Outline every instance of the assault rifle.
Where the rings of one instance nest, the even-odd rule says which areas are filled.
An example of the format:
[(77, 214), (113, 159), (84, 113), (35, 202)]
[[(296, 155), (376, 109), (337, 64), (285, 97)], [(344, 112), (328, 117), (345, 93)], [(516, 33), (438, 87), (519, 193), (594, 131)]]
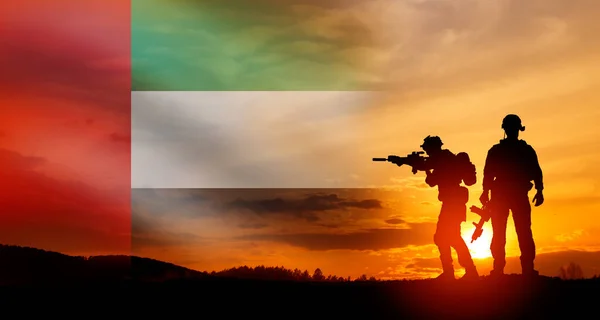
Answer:
[(480, 208), (475, 206), (470, 206), (470, 211), (475, 213), (481, 217), (478, 223), (473, 222), (474, 227), (475, 225), (475, 230), (472, 235), (471, 243), (478, 239), (482, 234), (483, 230), (482, 228), (485, 223), (490, 220), (491, 216), (490, 202), (489, 201)]
[(412, 167), (412, 173), (415, 174), (419, 171), (424, 171), (433, 169), (428, 162), (428, 157), (420, 156), (425, 153), (422, 151), (416, 151), (404, 157), (394, 155), (390, 155), (386, 158), (374, 158), (371, 160), (381, 162), (385, 161), (393, 163), (399, 166), (408, 165)]

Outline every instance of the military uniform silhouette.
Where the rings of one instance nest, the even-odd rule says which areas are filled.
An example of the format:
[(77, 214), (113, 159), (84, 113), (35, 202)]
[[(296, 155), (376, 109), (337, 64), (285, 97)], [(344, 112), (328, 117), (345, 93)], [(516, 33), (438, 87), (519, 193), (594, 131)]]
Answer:
[[(449, 150), (440, 148), (443, 144), (440, 138), (428, 136), (421, 147), (429, 155), (428, 164), (434, 170), (426, 171), (427, 177), (425, 181), (430, 187), (438, 186), (438, 199), (442, 204), (433, 241), (439, 249), (443, 272), (437, 279), (454, 279), (454, 269), (451, 254), (451, 247), (456, 250), (459, 264), (464, 268), (466, 272), (463, 278), (472, 279), (479, 277), (477, 270), (467, 246), (461, 235), (461, 223), (466, 221), (466, 205), (469, 196), (467, 188), (461, 185), (464, 171), (460, 169), (461, 162), (456, 160), (466, 157), (468, 165), (472, 165), (466, 153), (454, 154)], [(468, 182), (471, 186), (476, 182), (474, 166), (473, 167), (473, 178)]]
[(524, 131), (521, 120), (517, 115), (509, 114), (503, 120), (502, 124), (506, 137), (488, 151), (483, 174), (483, 192), (480, 198), (482, 203), (487, 203), (491, 192), (491, 221), (493, 233), (490, 249), (494, 260), (494, 265), (491, 275), (496, 276), (504, 274), (505, 263), (506, 228), (510, 209), (512, 214), (521, 254), (520, 258), (523, 275), (537, 275), (538, 273), (534, 268), (534, 262), (536, 250), (531, 227), (531, 207), (528, 194), (534, 185), (530, 182), (534, 181), (537, 192), (533, 200), (536, 206), (543, 204), (543, 176), (535, 150), (523, 140), (518, 139), (519, 131)]

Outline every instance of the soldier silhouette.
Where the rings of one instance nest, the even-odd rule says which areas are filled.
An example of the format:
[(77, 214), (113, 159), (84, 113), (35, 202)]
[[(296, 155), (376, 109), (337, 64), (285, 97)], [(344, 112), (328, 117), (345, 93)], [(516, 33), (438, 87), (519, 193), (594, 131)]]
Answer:
[(454, 279), (454, 269), (451, 254), (451, 247), (456, 250), (459, 264), (466, 270), (465, 275), (460, 279), (478, 279), (479, 275), (468, 248), (461, 234), (461, 224), (466, 220), (467, 204), (469, 196), (467, 187), (460, 185), (463, 181), (469, 186), (476, 183), (476, 175), (475, 166), (471, 163), (467, 154), (463, 152), (455, 154), (446, 149), (442, 149), (443, 144), (440, 138), (436, 136), (428, 136), (421, 147), (428, 155), (428, 167), (434, 169), (425, 171), (427, 176), (425, 182), (431, 187), (438, 186), (438, 200), (442, 202), (442, 206), (438, 219), (436, 231), (434, 237), (434, 243), (438, 246), (443, 272), (436, 279)]
[(505, 260), (506, 228), (510, 209), (512, 214), (521, 254), (520, 258), (523, 276), (534, 276), (539, 274), (534, 268), (536, 250), (531, 227), (531, 207), (528, 194), (534, 183), (537, 191), (532, 201), (536, 207), (541, 205), (544, 201), (543, 192), (543, 176), (535, 150), (523, 140), (519, 140), (519, 132), (525, 130), (518, 115), (510, 114), (502, 120), (502, 128), (505, 132), (505, 138), (495, 145), (488, 151), (483, 174), (483, 192), (480, 197), (481, 204), (486, 204), (489, 200), (491, 190), (491, 221), (493, 232), (490, 250), (495, 261), (490, 276), (500, 276), (504, 274)]

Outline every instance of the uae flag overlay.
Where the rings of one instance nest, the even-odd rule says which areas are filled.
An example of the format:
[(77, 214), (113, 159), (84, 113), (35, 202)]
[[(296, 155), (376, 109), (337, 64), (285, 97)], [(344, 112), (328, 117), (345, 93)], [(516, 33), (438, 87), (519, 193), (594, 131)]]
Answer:
[(322, 256), (341, 251), (396, 247), (395, 240), (405, 239), (403, 246), (426, 244), (431, 236), (432, 224), (427, 222), (403, 229), (377, 229), (375, 225), (346, 228), (344, 220), (372, 216), (373, 220), (380, 220), (382, 206), (372, 189), (341, 189), (365, 187), (353, 168), (369, 165), (370, 159), (363, 135), (367, 127), (363, 115), (378, 97), (384, 71), (382, 41), (372, 29), (382, 8), (362, 5), (360, 1), (215, 1), (194, 1), (140, 0), (132, 2), (132, 247), (136, 254), (155, 257), (201, 270), (217, 270), (244, 265), (285, 265), (290, 268), (315, 269), (313, 255)]
[[(598, 1), (539, 0), (520, 5), (516, 1), (337, 0), (26, 0), (1, 2), (0, 11), (0, 244), (26, 246), (73, 255), (134, 254), (202, 271), (217, 271), (233, 267), (267, 265), (354, 278), (364, 275), (382, 279), (421, 278), (439, 275), (441, 266), (433, 237), (440, 208), (436, 189), (424, 185), (424, 173), (413, 175), (407, 167), (372, 161), (373, 157), (402, 156), (418, 150), (425, 136), (437, 135), (452, 152), (467, 152), (476, 167), (478, 182), (470, 188), (469, 205), (479, 205), (483, 169), (488, 149), (504, 136), (500, 125), (505, 114), (518, 113), (527, 129), (520, 136), (535, 148), (544, 173), (546, 203), (533, 209), (532, 224), (538, 252), (536, 266), (541, 274), (554, 276), (563, 265), (575, 261), (587, 277), (598, 273), (600, 250), (598, 239), (600, 202), (597, 194), (600, 102), (597, 27)], [(469, 246), (481, 274), (489, 272), (491, 227), (486, 223), (482, 237)], [(519, 245), (511, 222), (507, 232), (507, 273), (520, 272)], [(468, 243), (478, 216), (469, 212), (461, 230)]]

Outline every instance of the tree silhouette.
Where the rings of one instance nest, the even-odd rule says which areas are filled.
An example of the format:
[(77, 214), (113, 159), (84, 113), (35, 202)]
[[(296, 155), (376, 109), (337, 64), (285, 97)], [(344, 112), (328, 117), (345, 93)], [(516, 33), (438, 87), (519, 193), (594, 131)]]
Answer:
[(568, 266), (564, 266), (560, 268), (559, 273), (559, 277), (564, 280), (570, 280), (583, 279), (584, 275), (581, 267), (577, 264), (573, 262), (571, 262)]
[[(299, 281), (318, 281), (341, 282), (351, 281), (351, 277), (344, 277), (333, 275), (325, 275), (320, 268), (316, 268), (312, 276), (308, 270), (293, 269), (287, 269), (283, 267), (273, 267), (259, 266), (255, 267), (241, 266), (210, 273), (210, 275), (220, 277), (244, 279), (276, 280)], [(375, 277), (371, 277), (370, 281), (376, 281)], [(366, 275), (363, 276), (363, 281), (367, 281)]]
[(312, 278), (308, 271), (306, 269), (301, 275), (300, 281), (301, 280), (311, 280)]
[(368, 281), (368, 278), (366, 274), (362, 274), (360, 277), (355, 280), (356, 281)]
[[(158, 281), (199, 278), (229, 278), (263, 280), (348, 282), (353, 278), (334, 275), (326, 275), (320, 268), (316, 268), (312, 275), (308, 270), (294, 269), (287, 269), (283, 266), (269, 267), (262, 265), (254, 267), (242, 266), (226, 269), (220, 271), (202, 272), (189, 269), (169, 263), (147, 258), (124, 256), (70, 256), (54, 252), (33, 248), (5, 245), (0, 244), (0, 283), (32, 283), (46, 279), (55, 279), (60, 282), (67, 281), (80, 281), (84, 279), (114, 278)], [(359, 280), (367, 282), (367, 276), (363, 275)], [(375, 280), (372, 276), (370, 280)]]
[(313, 280), (317, 281), (321, 281), (325, 280), (325, 278), (320, 268), (318, 268), (314, 271), (313, 276)]

